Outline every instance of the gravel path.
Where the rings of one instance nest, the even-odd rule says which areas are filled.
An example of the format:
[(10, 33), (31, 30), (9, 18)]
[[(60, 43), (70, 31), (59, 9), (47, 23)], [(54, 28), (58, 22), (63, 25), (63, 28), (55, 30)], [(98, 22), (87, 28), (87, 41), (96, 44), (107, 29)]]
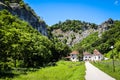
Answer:
[(94, 66), (90, 63), (89, 62), (85, 62), (86, 70), (86, 74), (85, 79), (88, 80), (116, 80), (105, 73)]

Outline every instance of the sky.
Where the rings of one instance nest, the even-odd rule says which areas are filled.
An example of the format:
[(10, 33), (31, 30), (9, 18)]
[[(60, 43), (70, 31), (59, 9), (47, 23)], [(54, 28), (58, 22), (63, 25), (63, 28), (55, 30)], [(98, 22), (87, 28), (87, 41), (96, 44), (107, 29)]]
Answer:
[(24, 0), (24, 2), (30, 4), (28, 5), (32, 7), (31, 8), (35, 11), (37, 15), (41, 17), (41, 19), (43, 19), (49, 26), (57, 23), (60, 21), (62, 21), (62, 22), (68, 19), (73, 20), (79, 20), (93, 23), (100, 24), (105, 21), (109, 19), (110, 18), (114, 19), (115, 20), (120, 20), (120, 0)]

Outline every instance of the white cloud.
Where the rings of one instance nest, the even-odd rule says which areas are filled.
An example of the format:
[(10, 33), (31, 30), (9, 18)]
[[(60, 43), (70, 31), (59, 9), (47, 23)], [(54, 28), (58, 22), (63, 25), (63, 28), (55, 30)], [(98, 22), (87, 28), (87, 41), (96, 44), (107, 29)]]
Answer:
[(117, 5), (119, 5), (119, 0), (115, 0), (114, 4)]

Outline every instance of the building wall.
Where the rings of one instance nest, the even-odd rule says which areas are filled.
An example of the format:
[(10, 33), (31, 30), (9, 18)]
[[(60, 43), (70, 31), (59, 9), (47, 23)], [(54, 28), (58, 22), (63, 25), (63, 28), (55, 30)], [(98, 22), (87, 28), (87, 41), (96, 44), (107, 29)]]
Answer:
[(70, 54), (70, 58), (71, 56), (70, 60), (73, 61), (79, 61), (78, 58), (77, 54)]
[(83, 58), (84, 61), (91, 60), (91, 56), (89, 55), (85, 55)]
[(84, 55), (83, 60), (86, 61), (101, 61), (103, 59), (103, 55)]

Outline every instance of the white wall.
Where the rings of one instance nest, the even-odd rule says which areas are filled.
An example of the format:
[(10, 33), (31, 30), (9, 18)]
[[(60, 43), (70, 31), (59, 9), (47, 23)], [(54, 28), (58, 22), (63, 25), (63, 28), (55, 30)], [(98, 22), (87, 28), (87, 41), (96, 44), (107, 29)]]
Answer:
[(85, 55), (83, 58), (84, 62), (86, 60), (91, 60), (91, 56), (89, 55)]
[(103, 55), (85, 55), (84, 57), (83, 55), (83, 60), (86, 61), (86, 60), (97, 61), (101, 61), (103, 59)]
[(71, 61), (79, 61), (78, 58), (77, 54), (70, 54), (71, 59), (70, 57)]

